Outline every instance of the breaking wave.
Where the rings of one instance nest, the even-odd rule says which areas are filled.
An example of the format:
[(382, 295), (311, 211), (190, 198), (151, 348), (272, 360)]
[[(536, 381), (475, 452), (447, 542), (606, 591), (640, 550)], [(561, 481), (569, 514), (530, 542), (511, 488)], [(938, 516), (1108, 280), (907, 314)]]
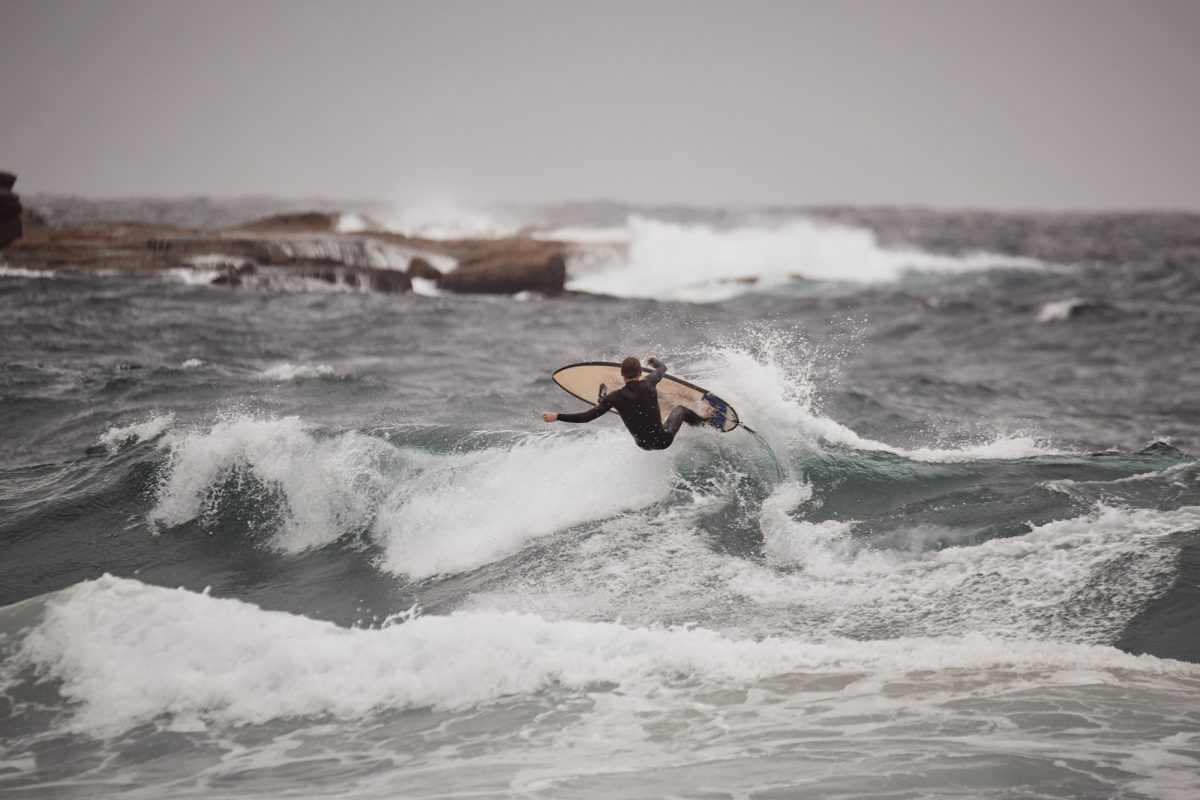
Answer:
[[(626, 246), (608, 249), (606, 258), (586, 253), (570, 262), (569, 289), (619, 296), (710, 302), (726, 299), (749, 291), (773, 288), (799, 279), (859, 284), (895, 281), (909, 273), (955, 274), (994, 269), (1038, 270), (1046, 265), (1033, 259), (985, 253), (963, 256), (938, 255), (911, 248), (883, 247), (870, 230), (800, 219), (773, 227), (741, 227), (725, 230), (699, 224), (681, 224), (633, 216), (626, 222)], [(615, 237), (612, 230), (599, 231), (596, 236), (566, 229), (562, 233), (584, 243), (601, 238), (612, 243)]]
[(468, 612), (418, 619), (382, 629), (350, 629), (233, 600), (107, 576), (77, 585), (48, 598), (42, 621), (26, 635), (4, 677), (13, 682), (13, 668), (32, 665), (42, 677), (59, 681), (59, 693), (75, 704), (75, 728), (110, 734), (169, 714), (176, 729), (200, 725), (261, 723), (278, 718), (328, 716), (350, 720), (382, 710), (425, 707), (460, 709), (551, 689), (610, 691), (647, 698), (664, 691), (685, 690), (681, 702), (703, 691), (781, 675), (870, 675), (949, 670), (1095, 671), (1089, 680), (1117, 681), (1116, 673), (1200, 678), (1197, 665), (1123, 653), (1107, 647), (1004, 639), (977, 634), (865, 642), (849, 640), (733, 639), (705, 629), (634, 627), (613, 623), (552, 621), (530, 614)]

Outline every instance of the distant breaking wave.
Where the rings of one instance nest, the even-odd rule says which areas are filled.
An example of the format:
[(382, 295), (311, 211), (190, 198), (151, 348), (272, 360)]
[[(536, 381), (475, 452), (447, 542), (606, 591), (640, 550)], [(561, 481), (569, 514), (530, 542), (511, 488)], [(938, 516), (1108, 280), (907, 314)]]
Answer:
[(635, 216), (627, 221), (623, 241), (618, 229), (589, 230), (573, 228), (542, 234), (548, 238), (563, 238), (585, 245), (606, 244), (607, 252), (586, 251), (570, 263), (568, 289), (626, 297), (664, 298), (697, 302), (720, 301), (743, 293), (786, 284), (796, 279), (862, 284), (894, 281), (909, 273), (955, 274), (993, 269), (1042, 270), (1046, 265), (1034, 259), (986, 253), (958, 256), (933, 254), (913, 248), (889, 248), (880, 244), (871, 230), (799, 219), (779, 226), (744, 226), (723, 230), (706, 225), (666, 222)]

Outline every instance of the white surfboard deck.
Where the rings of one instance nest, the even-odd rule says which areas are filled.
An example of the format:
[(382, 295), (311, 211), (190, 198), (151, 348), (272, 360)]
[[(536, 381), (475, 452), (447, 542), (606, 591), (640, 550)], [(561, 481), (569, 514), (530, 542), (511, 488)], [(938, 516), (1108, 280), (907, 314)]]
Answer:
[[(713, 427), (724, 432), (733, 431), (739, 424), (737, 413), (729, 404), (702, 388), (667, 374), (657, 385), (660, 414), (664, 422), (676, 405), (682, 405), (702, 414), (710, 405), (714, 411), (709, 423)], [(583, 362), (562, 367), (553, 374), (554, 381), (568, 393), (594, 406), (608, 392), (621, 388), (625, 384), (620, 372), (620, 364), (612, 362)]]

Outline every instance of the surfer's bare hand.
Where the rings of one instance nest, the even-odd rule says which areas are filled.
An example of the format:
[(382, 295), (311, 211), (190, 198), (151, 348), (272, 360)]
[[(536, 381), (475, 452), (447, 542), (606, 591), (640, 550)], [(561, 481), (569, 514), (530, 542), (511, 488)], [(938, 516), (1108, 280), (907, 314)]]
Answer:
[(555, 422), (558, 417), (557, 413), (553, 412), (543, 412), (542, 417), (543, 421), (548, 423)]

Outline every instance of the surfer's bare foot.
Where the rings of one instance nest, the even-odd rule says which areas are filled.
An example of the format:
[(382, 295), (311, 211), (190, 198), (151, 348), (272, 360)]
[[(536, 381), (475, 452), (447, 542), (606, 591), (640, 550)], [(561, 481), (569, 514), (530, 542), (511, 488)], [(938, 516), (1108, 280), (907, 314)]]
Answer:
[(713, 406), (705, 402), (699, 412), (699, 416), (703, 419), (707, 420), (711, 418), (715, 410)]

